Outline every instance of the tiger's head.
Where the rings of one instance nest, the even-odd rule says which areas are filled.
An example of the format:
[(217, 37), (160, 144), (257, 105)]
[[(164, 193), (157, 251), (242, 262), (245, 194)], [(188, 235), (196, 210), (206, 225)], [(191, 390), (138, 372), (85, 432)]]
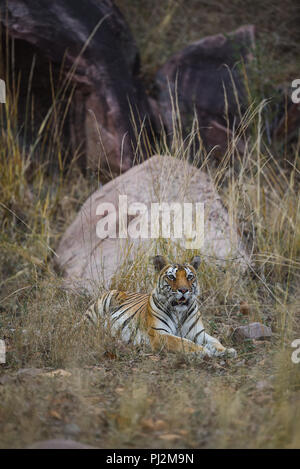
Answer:
[(190, 263), (178, 264), (177, 263), (171, 264), (162, 256), (155, 256), (153, 259), (153, 263), (157, 272), (159, 273), (155, 290), (155, 292), (159, 300), (171, 307), (179, 307), (184, 309), (194, 302), (199, 294), (199, 285), (196, 272), (200, 264), (200, 256), (195, 256)]

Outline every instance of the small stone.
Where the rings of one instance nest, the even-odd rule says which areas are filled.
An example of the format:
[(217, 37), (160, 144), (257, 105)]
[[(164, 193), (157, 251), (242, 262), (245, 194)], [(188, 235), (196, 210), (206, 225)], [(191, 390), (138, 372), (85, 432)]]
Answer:
[(98, 449), (96, 448), (73, 440), (59, 439), (54, 439), (52, 440), (46, 440), (37, 442), (28, 447), (28, 449)]
[(74, 423), (69, 423), (64, 426), (64, 431), (66, 434), (73, 435), (78, 435), (81, 431), (78, 425)]
[(12, 376), (4, 375), (0, 377), (0, 385), (4, 385), (13, 381), (14, 378)]
[(43, 374), (44, 369), (34, 368), (22, 368), (18, 370), (16, 374), (19, 377), (35, 377), (39, 375)]
[(245, 359), (241, 360), (236, 363), (235, 362), (235, 366), (239, 367), (240, 366), (244, 366), (245, 364)]
[(267, 389), (265, 388), (270, 388), (270, 384), (269, 382), (265, 380), (261, 380), (256, 383), (256, 389), (261, 391)]
[(258, 322), (254, 322), (244, 326), (240, 326), (235, 329), (233, 333), (233, 339), (238, 342), (241, 341), (249, 339), (256, 340), (260, 340), (264, 339), (269, 338), (272, 336), (272, 332), (271, 328), (262, 324)]

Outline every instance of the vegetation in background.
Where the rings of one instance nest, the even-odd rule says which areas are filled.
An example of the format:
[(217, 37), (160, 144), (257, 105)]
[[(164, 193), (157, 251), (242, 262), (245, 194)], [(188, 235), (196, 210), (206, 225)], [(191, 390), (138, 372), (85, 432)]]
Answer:
[[(291, 80), (298, 74), (295, 66), (297, 31), (293, 26), (295, 2), (266, 2), (262, 12), (261, 2), (184, 2), (150, 2), (118, 0), (118, 4), (128, 19), (142, 52), (143, 72), (148, 77), (173, 53), (191, 41), (207, 35), (231, 30), (245, 23), (255, 22), (261, 38), (261, 55), (249, 77), (249, 106), (222, 162), (212, 168), (202, 146), (196, 120), (190, 137), (184, 142), (179, 128), (175, 124), (173, 141), (168, 145), (163, 135), (157, 143), (157, 151), (179, 158), (192, 158), (213, 178), (232, 219), (236, 221), (253, 257), (253, 266), (241, 276), (229, 260), (225, 270), (204, 256), (198, 275), (202, 290), (200, 301), (205, 325), (226, 344), (233, 346), (232, 331), (238, 325), (258, 320), (273, 327), (272, 341), (237, 343), (238, 358), (234, 360), (199, 360), (179, 354), (156, 354), (124, 345), (99, 328), (95, 333), (76, 326), (90, 299), (87, 295), (67, 290), (53, 264), (57, 243), (84, 200), (97, 188), (97, 176), (81, 174), (74, 161), (64, 167), (65, 155), (59, 139), (64, 111), (55, 112), (57, 93), (53, 92), (53, 106), (45, 123), (37, 133), (40, 166), (32, 160), (33, 151), (19, 137), (17, 122), (17, 85), (8, 88), (7, 104), (1, 106), (2, 118), (0, 134), (0, 286), (0, 319), (1, 337), (7, 342), (7, 363), (0, 367), (0, 447), (23, 447), (39, 439), (66, 436), (101, 447), (188, 447), (300, 447), (300, 366), (291, 362), (291, 340), (300, 337), (300, 298), (299, 293), (300, 259), (299, 139), (285, 156), (269, 145), (265, 133), (263, 104), (259, 86), (265, 80), (275, 84)], [(152, 288), (154, 275), (147, 259), (137, 259), (128, 272), (128, 264), (122, 265), (114, 280), (115, 286), (148, 292)], [(158, 240), (157, 251), (186, 261), (188, 254)], [(248, 134), (243, 158), (236, 152), (235, 141), (244, 133)], [(56, 137), (50, 155), (48, 142), (54, 128)], [(200, 140), (196, 154), (192, 143), (196, 137)], [(174, 106), (174, 122), (181, 121)], [(274, 68), (262, 70), (266, 63), (272, 63)], [(276, 44), (278, 48), (274, 56), (269, 53)], [(53, 170), (53, 159), (56, 155), (57, 163)]]
[(271, 86), (289, 82), (299, 75), (300, 54), (298, 45), (300, 33), (299, 28), (300, 8), (297, 0), (267, 0), (263, 2), (259, 0), (226, 0), (221, 2), (217, 0), (167, 0), (150, 2), (146, 0), (116, 0), (116, 3), (127, 20), (141, 53), (143, 75), (152, 77), (158, 68), (175, 53), (190, 43), (198, 40), (208, 35), (227, 33), (246, 24), (254, 24), (256, 28), (256, 37), (263, 52), (259, 73), (262, 87), (267, 81)]

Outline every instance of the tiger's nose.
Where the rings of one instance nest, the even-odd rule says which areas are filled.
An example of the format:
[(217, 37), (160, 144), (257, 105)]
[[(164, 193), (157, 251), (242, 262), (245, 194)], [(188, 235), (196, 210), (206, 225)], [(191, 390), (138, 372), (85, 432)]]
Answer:
[(189, 289), (183, 288), (179, 288), (178, 291), (183, 294), (185, 294), (188, 290)]

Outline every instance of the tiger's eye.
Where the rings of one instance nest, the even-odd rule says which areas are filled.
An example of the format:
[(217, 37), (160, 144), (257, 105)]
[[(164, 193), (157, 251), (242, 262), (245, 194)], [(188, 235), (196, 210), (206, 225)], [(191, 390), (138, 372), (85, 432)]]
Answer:
[(168, 274), (167, 277), (171, 280), (173, 281), (177, 278), (172, 274)]

